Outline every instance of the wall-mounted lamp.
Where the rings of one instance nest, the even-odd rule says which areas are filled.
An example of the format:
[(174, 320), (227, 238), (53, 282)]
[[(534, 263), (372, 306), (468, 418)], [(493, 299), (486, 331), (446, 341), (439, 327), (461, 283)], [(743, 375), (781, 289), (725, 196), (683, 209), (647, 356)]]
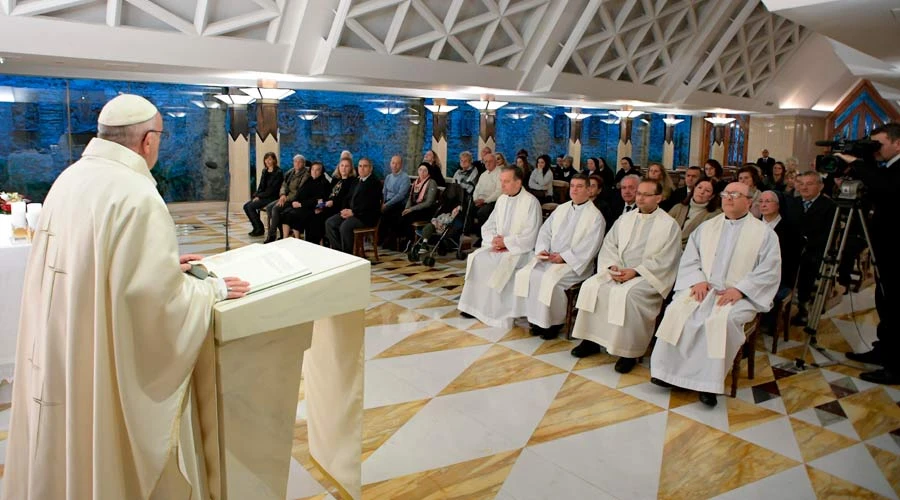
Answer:
[(481, 97), (481, 99), (477, 101), (467, 101), (468, 105), (482, 112), (492, 112), (508, 104), (508, 102), (497, 101), (493, 99), (493, 96), (486, 95)]

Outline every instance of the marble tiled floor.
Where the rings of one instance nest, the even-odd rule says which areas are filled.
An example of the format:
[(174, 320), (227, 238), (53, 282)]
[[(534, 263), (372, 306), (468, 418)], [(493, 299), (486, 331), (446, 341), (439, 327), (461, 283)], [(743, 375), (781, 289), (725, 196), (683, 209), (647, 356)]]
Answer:
[[(714, 410), (699, 404), (695, 393), (662, 389), (650, 384), (647, 360), (627, 376), (613, 371), (614, 358), (603, 355), (576, 361), (568, 352), (574, 344), (564, 340), (542, 341), (518, 326), (508, 330), (492, 328), (459, 316), (454, 307), (461, 291), (464, 261), (441, 259), (434, 269), (409, 263), (402, 254), (383, 252), (381, 262), (373, 266), (371, 302), (366, 315), (366, 370), (363, 463), (364, 499), (602, 499), (899, 498), (900, 489), (900, 387), (880, 387), (858, 379), (859, 369), (843, 366), (792, 373), (793, 359), (803, 354), (804, 333), (794, 328), (775, 356), (769, 353), (770, 338), (764, 338), (756, 348), (756, 380), (746, 380), (745, 361), (737, 399), (721, 397)], [(836, 352), (859, 349), (874, 338), (875, 312), (871, 290), (848, 296), (824, 317), (819, 330), (820, 344)], [(301, 384), (287, 498), (327, 499), (337, 492), (310, 462), (306, 444), (305, 406)], [(223, 250), (221, 215), (206, 213), (176, 216), (183, 252), (214, 253)], [(234, 247), (258, 240), (245, 237), (250, 226), (240, 221), (232, 227), (237, 236)], [(824, 361), (817, 352), (806, 360)], [(3, 411), (0, 426), (9, 419)]]

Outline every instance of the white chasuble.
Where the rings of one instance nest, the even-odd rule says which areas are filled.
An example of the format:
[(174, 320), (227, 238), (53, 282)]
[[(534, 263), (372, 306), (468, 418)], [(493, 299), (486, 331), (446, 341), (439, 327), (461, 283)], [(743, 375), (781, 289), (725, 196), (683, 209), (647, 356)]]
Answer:
[[(704, 392), (723, 393), (724, 379), (745, 339), (742, 327), (756, 315), (769, 310), (780, 283), (781, 258), (777, 235), (762, 222), (749, 215), (737, 220), (729, 220), (722, 214), (702, 224), (690, 237), (680, 264), (674, 297), (657, 332), (658, 340), (652, 356), (651, 367), (653, 376), (677, 386)], [(717, 306), (718, 293), (729, 288), (736, 288), (745, 296), (732, 305)], [(691, 286), (702, 282), (710, 283), (710, 291), (701, 303), (690, 296)]]
[[(564, 324), (567, 302), (565, 290), (589, 277), (593, 273), (594, 262), (605, 233), (605, 219), (593, 203), (587, 202), (577, 206), (570, 201), (557, 207), (541, 228), (534, 250), (535, 255), (528, 264), (517, 272), (515, 278), (515, 294), (526, 299), (528, 321), (543, 328)], [(565, 263), (555, 264), (537, 258), (537, 254), (544, 252), (559, 253)]]
[(180, 271), (174, 224), (143, 159), (132, 151), (106, 140), (92, 139), (80, 160), (65, 170), (54, 183), (44, 203), (27, 268), (18, 338), (12, 411), (3, 485), (5, 499), (141, 499), (165, 497), (186, 500), (206, 491), (203, 461), (195, 452), (204, 447), (189, 418), (195, 413), (191, 394), (192, 374), (202, 345), (207, 341), (212, 307), (216, 299), (216, 281), (196, 279)]
[[(537, 199), (522, 188), (516, 196), (501, 195), (491, 215), (482, 227), (482, 247), (468, 255), (465, 281), (458, 307), (460, 311), (473, 315), (481, 322), (493, 327), (511, 327), (514, 319), (525, 315), (525, 301), (514, 294), (514, 273), (527, 263), (532, 253), (542, 220), (541, 208)], [(492, 249), (491, 242), (497, 236), (503, 236), (506, 250), (497, 252)]]
[[(663, 210), (657, 209), (651, 215), (632, 211), (624, 214), (616, 221), (606, 237), (598, 255), (597, 274), (585, 281), (582, 285), (577, 304), (579, 311), (573, 330), (574, 337), (593, 341), (605, 347), (610, 354), (629, 358), (638, 357), (644, 354), (652, 337), (654, 323), (663, 300), (668, 294), (675, 280), (678, 260), (681, 254), (680, 229), (676, 221)], [(612, 266), (635, 269), (639, 275), (623, 284), (612, 280), (608, 270)]]

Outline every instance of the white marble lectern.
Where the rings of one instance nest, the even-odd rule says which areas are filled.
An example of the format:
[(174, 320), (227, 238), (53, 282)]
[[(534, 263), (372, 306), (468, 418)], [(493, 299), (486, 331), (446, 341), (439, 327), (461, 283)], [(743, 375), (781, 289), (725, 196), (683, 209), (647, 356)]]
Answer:
[[(198, 361), (198, 368), (215, 363), (215, 380), (195, 378), (195, 393), (199, 404), (203, 452), (211, 497), (229, 500), (252, 499), (285, 499), (302, 363), (308, 412), (309, 451), (314, 461), (340, 486), (343, 495), (356, 499), (361, 497), (361, 450), (363, 409), (364, 315), (370, 292), (370, 262), (297, 239), (286, 239), (273, 243), (297, 253), (313, 274), (237, 300), (218, 303), (214, 309), (215, 355), (206, 349)], [(218, 439), (208, 434), (218, 431)]]

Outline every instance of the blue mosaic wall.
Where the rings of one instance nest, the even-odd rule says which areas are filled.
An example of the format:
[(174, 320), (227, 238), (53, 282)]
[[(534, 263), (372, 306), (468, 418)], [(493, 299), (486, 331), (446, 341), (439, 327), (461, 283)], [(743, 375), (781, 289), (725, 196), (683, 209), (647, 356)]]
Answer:
[[(120, 92), (144, 95), (159, 107), (168, 133), (161, 148), (159, 162), (152, 171), (164, 199), (169, 202), (225, 199), (224, 168), (211, 170), (204, 167), (206, 160), (227, 166), (227, 114), (223, 108), (207, 106), (222, 88), (190, 85), (0, 75), (0, 86), (12, 89), (12, 102), (0, 102), (0, 190), (21, 192), (41, 201), (54, 180), (64, 168), (80, 157), (85, 146), (96, 133), (96, 120), (103, 105)], [(300, 90), (279, 104), (282, 168), (289, 168), (291, 156), (299, 152), (311, 160), (321, 160), (329, 170), (336, 166), (341, 150), (350, 150), (356, 159), (366, 155), (374, 164), (376, 175), (383, 176), (388, 170), (389, 158), (396, 153), (404, 158), (407, 171), (412, 172), (431, 145), (433, 116), (424, 109), (425, 100), (384, 95)], [(497, 130), (498, 148), (511, 162), (519, 148), (528, 150), (532, 161), (545, 152), (553, 157), (566, 153), (569, 127), (565, 108), (511, 103), (498, 111)], [(468, 150), (477, 156), (480, 114), (463, 101), (449, 101), (459, 107), (448, 116), (448, 174), (458, 169), (458, 153)], [(615, 159), (620, 126), (605, 124), (596, 116), (586, 120), (583, 132), (583, 157), (600, 156), (612, 164)], [(644, 115), (651, 124), (634, 121), (635, 161), (644, 154), (652, 161), (661, 159), (664, 128), (660, 115)], [(675, 128), (676, 165), (687, 163), (690, 128), (690, 117)], [(310, 109), (319, 116), (313, 121), (303, 121), (298, 115)], [(249, 114), (251, 138), (255, 132), (255, 108), (251, 106)], [(378, 108), (400, 109), (397, 113), (383, 114)], [(251, 139), (251, 158), (255, 158), (254, 143)], [(516, 120), (513, 114), (530, 115)]]

